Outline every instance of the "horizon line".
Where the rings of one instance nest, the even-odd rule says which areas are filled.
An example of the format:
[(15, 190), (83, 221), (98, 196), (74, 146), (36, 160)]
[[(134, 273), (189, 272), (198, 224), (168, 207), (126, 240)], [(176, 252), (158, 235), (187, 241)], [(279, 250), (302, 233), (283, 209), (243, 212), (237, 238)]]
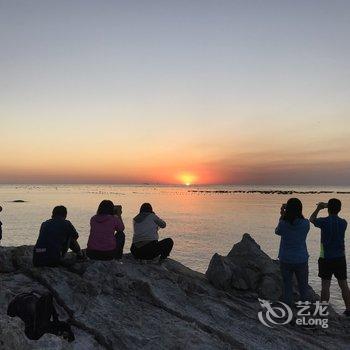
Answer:
[(128, 186), (169, 186), (192, 187), (225, 186), (290, 186), (309, 186), (320, 187), (324, 186), (339, 187), (346, 187), (350, 186), (350, 184), (345, 185), (333, 184), (318, 184), (314, 185), (308, 184), (274, 184), (252, 183), (247, 184), (233, 183), (219, 183), (199, 184), (195, 184), (195, 183), (188, 185), (181, 183), (159, 183), (153, 182), (137, 183), (122, 183), (114, 182), (116, 183), (108, 182), (72, 182), (74, 183), (66, 182), (15, 182), (17, 183), (0, 182), (0, 185), (11, 185), (15, 186), (26, 185), (49, 185), (53, 186), (58, 185), (65, 185), (69, 186), (76, 185), (112, 185), (121, 186), (119, 185)]

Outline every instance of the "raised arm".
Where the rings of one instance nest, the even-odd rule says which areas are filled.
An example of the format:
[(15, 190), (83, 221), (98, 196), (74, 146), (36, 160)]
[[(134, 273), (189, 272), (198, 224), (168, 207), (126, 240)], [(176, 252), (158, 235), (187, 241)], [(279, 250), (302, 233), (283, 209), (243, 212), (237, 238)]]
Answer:
[(315, 224), (315, 223), (317, 219), (317, 217), (320, 211), (326, 208), (327, 208), (327, 204), (322, 202), (318, 204), (316, 209), (315, 210), (311, 215), (309, 221), (314, 224)]
[(119, 217), (120, 216), (115, 216), (116, 226), (116, 228), (115, 228), (117, 232), (123, 232), (125, 230), (125, 226), (123, 220), (121, 216)]
[(158, 217), (159, 216), (155, 215), (154, 222), (161, 228), (165, 228), (166, 226), (166, 222)]
[(282, 226), (281, 222), (285, 214), (286, 206), (286, 204), (283, 204), (280, 209), (280, 215), (279, 222), (275, 230), (275, 234), (277, 235), (281, 235), (281, 226)]

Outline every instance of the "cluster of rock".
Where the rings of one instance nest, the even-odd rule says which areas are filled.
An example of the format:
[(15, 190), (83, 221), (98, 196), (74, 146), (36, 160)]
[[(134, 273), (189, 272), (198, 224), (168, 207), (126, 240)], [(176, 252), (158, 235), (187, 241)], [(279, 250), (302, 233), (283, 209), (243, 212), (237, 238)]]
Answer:
[(265, 253), (261, 250), (259, 245), (252, 239), (250, 235), (245, 234), (241, 242), (235, 244), (227, 256), (222, 256), (218, 254), (214, 254), (207, 270), (206, 275), (209, 281), (216, 287), (230, 292), (241, 291), (247, 291), (256, 293), (259, 297), (274, 301), (281, 300), (282, 294), (282, 280), (279, 271), (279, 266), (278, 262), (273, 260)]
[[(259, 322), (257, 315), (261, 308), (257, 298), (278, 299), (281, 293), (281, 280), (278, 267), (260, 248), (249, 235), (244, 235), (242, 241), (235, 245), (227, 257), (213, 256), (206, 275), (194, 271), (171, 259), (162, 264), (141, 264), (128, 255), (123, 259), (123, 263), (94, 261), (78, 262), (68, 268), (34, 268), (31, 264), (32, 246), (0, 248), (0, 349), (148, 349), (349, 349), (350, 340), (349, 336), (350, 324), (338, 316), (332, 316), (329, 329), (316, 329), (312, 330), (290, 325), (277, 328), (268, 328)], [(46, 334), (38, 341), (29, 341), (23, 333), (23, 322), (17, 318), (9, 318), (6, 314), (7, 305), (15, 294), (32, 290), (53, 292), (61, 319), (69, 319), (77, 339), (71, 344), (53, 335)]]

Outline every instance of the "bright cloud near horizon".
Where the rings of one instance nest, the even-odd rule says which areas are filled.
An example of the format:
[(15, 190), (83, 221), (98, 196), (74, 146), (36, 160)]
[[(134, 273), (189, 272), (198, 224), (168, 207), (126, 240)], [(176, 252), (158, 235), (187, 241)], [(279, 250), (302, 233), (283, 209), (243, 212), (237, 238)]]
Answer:
[(350, 181), (350, 31), (350, 1), (306, 1), (199, 1), (90, 1), (0, 0), (0, 121), (0, 183), (196, 183), (349, 185)]

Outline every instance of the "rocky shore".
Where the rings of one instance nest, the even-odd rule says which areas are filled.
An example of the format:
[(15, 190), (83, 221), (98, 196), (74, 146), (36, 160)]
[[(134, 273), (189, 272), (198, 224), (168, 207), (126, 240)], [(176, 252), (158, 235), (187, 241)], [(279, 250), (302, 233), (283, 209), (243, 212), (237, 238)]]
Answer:
[[(123, 265), (116, 262), (77, 262), (69, 268), (33, 268), (31, 264), (32, 246), (0, 247), (0, 349), (139, 349), (350, 349), (350, 321), (334, 313), (330, 317), (328, 329), (308, 329), (291, 325), (268, 328), (259, 322), (257, 315), (261, 308), (258, 297), (276, 301), (281, 296), (281, 279), (277, 263), (268, 257), (250, 236), (245, 234), (240, 242), (235, 245), (226, 257), (215, 254), (210, 263), (206, 275), (194, 271), (171, 259), (160, 265), (151, 263), (141, 264), (128, 255), (123, 258)], [(28, 340), (24, 335), (22, 321), (17, 318), (9, 318), (6, 314), (7, 305), (15, 294), (33, 290), (48, 290), (53, 293), (61, 319), (69, 319), (77, 338), (72, 344), (52, 335), (46, 335), (36, 342)]]

